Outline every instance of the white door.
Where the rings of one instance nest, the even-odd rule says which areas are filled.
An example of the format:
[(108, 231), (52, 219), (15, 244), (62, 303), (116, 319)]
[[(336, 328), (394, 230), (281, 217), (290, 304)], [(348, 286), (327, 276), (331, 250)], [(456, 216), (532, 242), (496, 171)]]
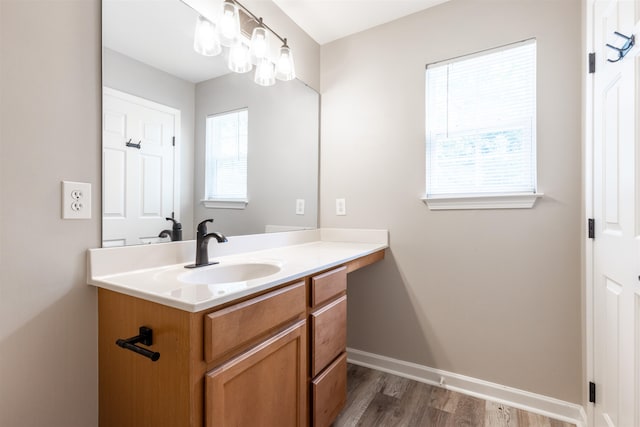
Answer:
[[(180, 114), (178, 110), (109, 88), (103, 88), (103, 247), (159, 242), (158, 234), (163, 230), (170, 228), (171, 224), (165, 219), (172, 216), (173, 211), (179, 220), (177, 209), (176, 158), (174, 139), (179, 133)], [(127, 144), (139, 144), (139, 148)]]
[(593, 47), (596, 54), (596, 71), (593, 77), (593, 171), (593, 216), (595, 220), (595, 237), (593, 244), (592, 312), (593, 376), (597, 391), (595, 405), (590, 421), (593, 426), (628, 427), (640, 426), (640, 262), (639, 239), (640, 233), (638, 167), (640, 153), (637, 149), (639, 118), (640, 50), (637, 45), (621, 61), (608, 63), (607, 59), (618, 59), (618, 53), (605, 45), (622, 46), (626, 41), (613, 33), (617, 31), (628, 36), (635, 33), (638, 38), (640, 5), (634, 0), (597, 0), (591, 3)]

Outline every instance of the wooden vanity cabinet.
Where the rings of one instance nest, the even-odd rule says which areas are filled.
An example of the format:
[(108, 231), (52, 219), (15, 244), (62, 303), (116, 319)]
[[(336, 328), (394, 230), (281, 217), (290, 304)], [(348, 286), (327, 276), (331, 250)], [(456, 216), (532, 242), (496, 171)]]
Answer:
[[(256, 419), (272, 420), (276, 419), (293, 420), (288, 426), (306, 426), (308, 422), (308, 357), (306, 307), (306, 281), (302, 280), (259, 295), (207, 311), (192, 313), (104, 289), (99, 289), (99, 419), (101, 427), (138, 427), (142, 426), (199, 427), (254, 426)], [(161, 354), (156, 362), (115, 345), (116, 339), (136, 335), (141, 325), (153, 329), (153, 343), (148, 349)]]
[(311, 410), (313, 427), (329, 427), (346, 403), (347, 392), (346, 385), (347, 367), (346, 363), (347, 301), (346, 291), (347, 277), (347, 266), (342, 266), (310, 278), (310, 289), (309, 323), (311, 329), (310, 340)]
[(329, 427), (345, 406), (347, 397), (347, 356), (346, 352), (347, 326), (347, 274), (384, 259), (384, 249), (353, 260), (339, 267), (309, 277), (309, 291), (308, 322), (310, 330), (310, 354), (309, 361), (310, 389), (310, 422), (313, 427)]
[[(99, 329), (99, 423), (101, 427), (137, 427), (141, 426), (182, 427), (272, 426), (277, 427), (325, 427), (331, 424), (346, 402), (346, 277), (349, 272), (382, 259), (385, 253), (381, 250), (333, 269), (207, 310), (193, 313), (101, 288), (98, 289)], [(115, 345), (116, 340), (137, 335), (141, 325), (153, 329), (153, 344), (145, 348), (161, 354), (156, 362)]]

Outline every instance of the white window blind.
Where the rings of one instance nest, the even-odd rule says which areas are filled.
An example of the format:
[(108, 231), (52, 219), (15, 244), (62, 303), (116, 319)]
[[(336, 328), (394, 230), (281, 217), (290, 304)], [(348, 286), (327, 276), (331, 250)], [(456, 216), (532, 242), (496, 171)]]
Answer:
[(429, 65), (426, 70), (426, 127), (427, 141), (426, 160), (427, 188), (426, 197), (461, 196), (475, 196), (520, 193), (536, 193), (536, 146), (535, 141), (536, 119), (536, 44), (535, 39), (475, 54)]
[(207, 117), (206, 130), (206, 173), (205, 200), (247, 200), (247, 157), (248, 135), (248, 109), (235, 111)]

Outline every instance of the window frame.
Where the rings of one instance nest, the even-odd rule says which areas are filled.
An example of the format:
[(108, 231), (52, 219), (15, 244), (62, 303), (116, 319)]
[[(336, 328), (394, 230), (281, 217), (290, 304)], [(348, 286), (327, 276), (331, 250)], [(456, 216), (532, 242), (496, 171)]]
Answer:
[[(421, 198), (426, 205), (432, 210), (471, 209), (499, 209), (532, 208), (538, 198), (544, 195), (538, 191), (537, 168), (537, 138), (536, 134), (537, 120), (537, 41), (534, 37), (530, 39), (523, 40), (449, 59), (428, 64), (425, 68), (425, 179), (425, 194)], [(486, 192), (474, 193), (428, 194), (430, 180), (429, 137), (429, 131), (427, 117), (427, 113), (429, 109), (428, 88), (428, 68), (437, 65), (441, 66), (521, 46), (527, 44), (535, 44), (536, 48), (535, 74), (536, 78), (536, 86), (534, 102), (536, 106), (533, 115), (533, 132), (531, 152), (531, 172), (533, 176), (533, 192)]]
[[(235, 109), (214, 114), (207, 115), (205, 122), (205, 144), (204, 197), (201, 201), (205, 208), (228, 209), (245, 209), (249, 201), (248, 197), (248, 127), (249, 129), (248, 107)], [(214, 179), (210, 174), (215, 174), (210, 169), (210, 151), (213, 147), (213, 135), (210, 134), (210, 120), (217, 117), (244, 112), (247, 111), (247, 156), (246, 160), (247, 164), (246, 172), (247, 176), (244, 178), (247, 180), (244, 197), (209, 197), (208, 186), (214, 184), (210, 181)]]

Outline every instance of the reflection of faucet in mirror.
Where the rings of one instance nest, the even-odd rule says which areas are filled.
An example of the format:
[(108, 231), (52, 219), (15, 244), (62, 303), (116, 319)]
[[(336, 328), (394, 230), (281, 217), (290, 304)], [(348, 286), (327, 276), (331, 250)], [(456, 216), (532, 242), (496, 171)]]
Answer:
[(170, 237), (172, 241), (182, 241), (182, 225), (173, 218), (167, 217), (166, 220), (168, 221), (172, 221), (173, 225), (172, 230), (164, 230), (157, 236), (161, 238)]
[(196, 259), (195, 264), (186, 265), (185, 268), (193, 268), (216, 264), (218, 264), (217, 260), (210, 263), (208, 253), (208, 243), (211, 238), (215, 238), (218, 242), (218, 243), (227, 242), (227, 238), (220, 233), (216, 232), (207, 233), (207, 222), (213, 222), (213, 219), (206, 219), (198, 224), (197, 228), (196, 255)]

